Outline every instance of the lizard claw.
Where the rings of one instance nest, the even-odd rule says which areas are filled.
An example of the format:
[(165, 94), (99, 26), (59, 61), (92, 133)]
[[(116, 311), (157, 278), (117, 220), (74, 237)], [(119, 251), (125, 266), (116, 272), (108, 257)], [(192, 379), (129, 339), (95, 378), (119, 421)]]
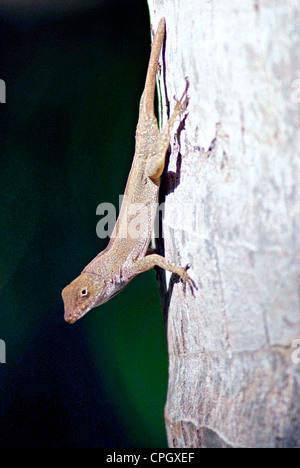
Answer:
[(177, 110), (178, 114), (182, 114), (186, 109), (189, 101), (189, 96), (187, 95), (187, 91), (189, 87), (189, 81), (187, 76), (186, 79), (186, 86), (184, 91), (180, 99), (178, 100), (174, 94), (174, 98), (176, 102), (175, 110), (177, 107)]
[(196, 285), (196, 284), (192, 278), (186, 273), (189, 268), (192, 265), (188, 264), (182, 269), (184, 270), (184, 274), (182, 275), (180, 279), (183, 284), (184, 295), (186, 292), (186, 284), (188, 284), (193, 297), (195, 297), (194, 290), (194, 289), (198, 290), (198, 288)]

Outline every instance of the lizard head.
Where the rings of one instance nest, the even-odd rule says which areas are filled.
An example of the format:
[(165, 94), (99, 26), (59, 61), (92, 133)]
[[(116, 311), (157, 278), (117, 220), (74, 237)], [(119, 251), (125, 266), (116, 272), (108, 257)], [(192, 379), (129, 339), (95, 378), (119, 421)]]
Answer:
[(95, 281), (95, 275), (91, 275), (86, 273), (83, 273), (62, 290), (62, 294), (65, 310), (64, 318), (69, 323), (73, 323), (84, 315), (90, 310), (101, 303), (101, 299), (104, 287), (104, 283), (100, 281)]

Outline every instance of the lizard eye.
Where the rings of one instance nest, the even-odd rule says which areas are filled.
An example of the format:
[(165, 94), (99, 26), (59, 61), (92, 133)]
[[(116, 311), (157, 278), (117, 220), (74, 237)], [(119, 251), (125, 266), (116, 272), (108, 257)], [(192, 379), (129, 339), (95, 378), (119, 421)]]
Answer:
[(81, 297), (84, 297), (88, 295), (88, 291), (86, 287), (85, 287), (81, 289), (80, 293)]

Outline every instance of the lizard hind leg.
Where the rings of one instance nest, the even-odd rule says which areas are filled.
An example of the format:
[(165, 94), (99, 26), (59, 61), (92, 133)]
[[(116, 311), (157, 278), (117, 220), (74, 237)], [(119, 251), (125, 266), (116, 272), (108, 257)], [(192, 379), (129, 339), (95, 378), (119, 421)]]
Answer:
[(189, 82), (186, 77), (186, 86), (181, 98), (178, 100), (174, 97), (176, 101), (176, 104), (173, 112), (166, 124), (160, 132), (157, 138), (156, 150), (153, 153), (147, 164), (146, 169), (146, 175), (150, 178), (154, 180), (160, 178), (161, 175), (164, 169), (166, 153), (168, 149), (170, 142), (171, 131), (178, 116), (184, 113), (187, 107), (189, 99), (187, 95), (187, 91), (189, 86)]

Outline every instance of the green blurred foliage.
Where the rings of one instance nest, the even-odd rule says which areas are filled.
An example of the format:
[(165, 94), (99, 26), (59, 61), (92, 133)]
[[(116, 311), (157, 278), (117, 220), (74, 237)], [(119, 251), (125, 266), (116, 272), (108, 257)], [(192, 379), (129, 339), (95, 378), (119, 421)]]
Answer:
[(96, 237), (96, 209), (99, 203), (111, 202), (118, 208), (119, 194), (123, 193), (134, 150), (134, 134), (150, 48), (149, 23), (146, 2), (133, 1), (110, 1), (83, 12), (37, 15), (25, 10), (3, 11), (0, 18), (1, 42), (0, 78), (5, 80), (7, 89), (7, 103), (0, 106), (1, 126), (0, 193), (1, 199), (0, 314), (0, 338), (6, 341), (8, 363), (1, 365), (0, 447), (165, 447), (166, 443), (163, 414), (167, 388), (167, 358), (162, 316), (154, 270), (134, 279), (122, 293), (72, 326), (64, 323), (61, 291), (108, 242)]

